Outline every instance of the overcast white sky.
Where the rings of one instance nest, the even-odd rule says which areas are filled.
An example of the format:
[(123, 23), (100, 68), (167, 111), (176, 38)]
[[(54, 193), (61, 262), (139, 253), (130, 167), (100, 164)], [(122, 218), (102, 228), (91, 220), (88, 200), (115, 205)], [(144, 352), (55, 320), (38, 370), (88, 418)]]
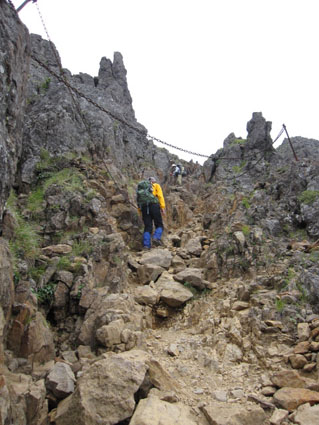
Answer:
[[(272, 139), (276, 137), (284, 122), (290, 135), (319, 139), (319, 119), (318, 115), (319, 93), (318, 24), (319, 0), (101, 0), (38, 0), (37, 4), (30, 2), (20, 11), (20, 17), (30, 31), (47, 38), (38, 13), (37, 6), (41, 12), (50, 37), (59, 51), (63, 66), (73, 73), (85, 72), (93, 76), (97, 76), (101, 57), (105, 56), (112, 60), (115, 50), (122, 53), (127, 71), (128, 86), (133, 99), (133, 106), (138, 121), (148, 129), (150, 135), (185, 149), (208, 155), (216, 152), (223, 144), (224, 139), (233, 131), (237, 137), (247, 138), (246, 125), (254, 112), (262, 112), (267, 121), (272, 121)], [(175, 150), (170, 151), (189, 161), (191, 156)], [(24, 0), (12, 0), (17, 8)], [(204, 159), (197, 157), (191, 157), (201, 163)]]

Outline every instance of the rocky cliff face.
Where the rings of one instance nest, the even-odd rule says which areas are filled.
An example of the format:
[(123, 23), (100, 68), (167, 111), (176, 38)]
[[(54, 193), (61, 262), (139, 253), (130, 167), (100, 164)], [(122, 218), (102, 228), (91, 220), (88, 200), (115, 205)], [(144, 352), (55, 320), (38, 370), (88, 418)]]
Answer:
[[(146, 138), (147, 130), (140, 124), (136, 120), (131, 97), (127, 86), (126, 73), (121, 54), (115, 52), (113, 63), (105, 57), (101, 59), (98, 77), (94, 78), (86, 74), (81, 74), (72, 76), (69, 71), (63, 70), (62, 78), (68, 84), (80, 91), (84, 96), (92, 100), (95, 104), (90, 103), (84, 98), (78, 96), (65, 85), (32, 59), (30, 73), (31, 77), (28, 82), (28, 105), (23, 138), (23, 149), (20, 167), (20, 179), (22, 184), (29, 184), (33, 178), (35, 165), (40, 160), (41, 152), (46, 151), (52, 155), (58, 155), (70, 153), (102, 159), (111, 158), (113, 163), (123, 170), (130, 169), (132, 173), (138, 173), (143, 169), (155, 166), (160, 169), (167, 170), (169, 166), (170, 155), (167, 151), (156, 148), (152, 142)], [(43, 63), (48, 64), (54, 72), (60, 76), (62, 71), (59, 67), (59, 56), (52, 44), (38, 36), (31, 34), (31, 46), (33, 55)], [(121, 120), (127, 122), (131, 127), (123, 125)], [(107, 114), (104, 110), (109, 111), (111, 115)], [(119, 121), (113, 118), (118, 117)]]
[[(289, 154), (287, 141), (276, 151), (270, 136), (271, 124), (259, 113), (254, 113), (247, 125), (247, 139), (230, 134), (221, 148), (202, 167), (187, 163), (188, 174), (181, 186), (166, 176), (172, 156), (164, 149), (159, 149), (147, 140), (145, 127), (136, 122), (121, 54), (115, 54), (113, 61), (102, 58), (98, 77), (81, 74), (73, 77), (66, 69), (61, 77), (55, 48), (40, 37), (31, 35), (32, 56), (27, 84), (23, 83), (24, 67), (15, 78), (24, 96), (12, 114), (25, 102), (28, 106), (8, 126), (2, 118), (4, 158), (12, 158), (3, 178), (6, 184), (1, 200), (3, 208), (0, 253), (0, 424), (29, 425), (57, 424), (152, 425), (162, 423), (169, 425), (248, 424), (260, 425), (315, 424), (318, 416), (319, 322), (318, 300), (319, 174), (317, 163), (319, 141), (300, 138), (291, 139), (300, 159), (297, 163)], [(160, 177), (167, 205), (163, 246), (147, 252), (141, 251), (142, 224), (135, 207), (135, 187), (143, 172)], [(1, 37), (5, 54), (13, 63), (4, 70), (2, 81), (9, 81), (20, 47), (18, 42), (5, 46), (8, 40)], [(8, 4), (2, 1), (0, 7), (4, 23), (0, 30), (14, 26), (25, 34), (25, 30)], [(72, 99), (66, 81), (120, 120), (115, 119), (84, 98)], [(23, 148), (9, 151), (8, 136), (19, 147), (19, 137), (23, 137)], [(8, 110), (8, 98), (2, 98), (1, 110)], [(47, 71), (37, 60), (47, 65), (57, 76)], [(24, 63), (28, 64), (29, 53), (26, 49)], [(135, 128), (123, 125), (123, 119)]]
[(22, 130), (26, 100), (26, 92), (30, 54), (30, 47), (29, 34), (26, 28), (18, 18), (16, 12), (2, 0), (0, 3), (0, 19), (1, 23), (0, 30), (0, 56), (1, 60), (0, 65), (0, 168), (0, 216), (2, 216), (4, 204), (9, 194), (10, 190), (15, 178), (17, 163), (21, 155), (22, 143)]

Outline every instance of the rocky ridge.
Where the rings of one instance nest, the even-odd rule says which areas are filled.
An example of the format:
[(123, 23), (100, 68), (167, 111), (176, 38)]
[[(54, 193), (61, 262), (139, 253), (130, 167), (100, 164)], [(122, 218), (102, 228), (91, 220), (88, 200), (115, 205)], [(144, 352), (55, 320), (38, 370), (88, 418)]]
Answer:
[[(93, 129), (88, 136), (81, 118), (63, 85), (55, 81), (31, 62), (31, 75), (28, 81), (28, 107), (23, 119), (23, 149), (11, 164), (16, 163), (15, 183), (9, 199), (2, 197), (2, 236), (0, 240), (0, 341), (1, 377), (0, 422), (4, 424), (106, 424), (110, 425), (191, 424), (316, 424), (318, 419), (318, 339), (319, 329), (318, 302), (318, 171), (315, 160), (318, 150), (315, 141), (293, 140), (300, 157), (298, 162), (287, 161), (287, 151), (273, 149), (270, 133), (271, 125), (257, 112), (247, 124), (247, 140), (230, 134), (219, 151), (201, 167), (187, 163), (188, 175), (180, 188), (166, 176), (172, 155), (127, 131), (87, 105), (82, 106)], [(134, 190), (141, 173), (145, 177), (156, 174), (162, 184), (167, 204), (164, 247), (141, 253), (142, 224), (134, 206)], [(98, 80), (88, 76), (67, 76), (70, 80), (129, 120), (134, 119), (121, 56), (116, 54), (113, 63), (102, 58)], [(37, 36), (31, 36), (32, 51), (56, 67), (50, 46)], [(21, 24), (3, 0), (0, 4), (1, 13), (9, 14), (10, 25)]]

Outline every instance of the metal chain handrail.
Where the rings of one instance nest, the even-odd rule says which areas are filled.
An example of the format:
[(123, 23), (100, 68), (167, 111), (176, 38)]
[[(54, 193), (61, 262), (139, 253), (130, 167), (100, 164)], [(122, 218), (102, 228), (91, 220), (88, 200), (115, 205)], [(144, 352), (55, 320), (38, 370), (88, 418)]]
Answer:
[[(227, 178), (224, 178), (224, 180), (231, 180), (235, 178), (237, 179), (247, 173), (250, 168), (254, 167), (264, 158), (263, 154), (269, 150), (267, 149), (265, 149), (261, 151), (262, 155), (260, 157), (252, 166), (250, 163), (248, 168), (248, 163), (244, 168), (245, 172), (244, 170), (241, 174)], [(272, 141), (272, 145), (276, 142), (285, 130), (284, 131), (284, 126), (283, 126), (276, 138)], [(239, 159), (245, 160), (243, 159), (249, 159), (248, 157), (244, 158), (245, 157)], [(218, 161), (219, 159), (220, 158), (215, 159)]]
[[(68, 88), (69, 91), (74, 104), (92, 141), (92, 137), (88, 126), (80, 108), (73, 95), (73, 91), (78, 96), (83, 98), (88, 102), (124, 125), (145, 136), (154, 141), (189, 154), (208, 158), (212, 158), (214, 154), (206, 155), (198, 153), (181, 148), (150, 135), (119, 117), (116, 116), (71, 85), (68, 81), (63, 70), (61, 62), (54, 48), (38, 4), (35, 0), (37, 9), (43, 26), (59, 67), (60, 73), (60, 77), (45, 64), (33, 55), (31, 56), (38, 64), (46, 69), (49, 73), (53, 75)], [(224, 157), (216, 158), (217, 161), (222, 160), (233, 160), (244, 159), (248, 160), (253, 156), (248, 156), (240, 158)], [(291, 145), (285, 124), (283, 125), (278, 135), (272, 143), (272, 145), (276, 142), (285, 130)], [(240, 177), (245, 174), (246, 174), (251, 165), (249, 164), (244, 172), (236, 176), (236, 178)], [(110, 176), (118, 188), (117, 183), (110, 172), (106, 164), (105, 165)], [(263, 155), (255, 162), (254, 167), (263, 159)], [(264, 150), (262, 153), (266, 152), (268, 150)], [(132, 204), (135, 208), (137, 207), (133, 204)], [(294, 153), (292, 145), (291, 146)]]

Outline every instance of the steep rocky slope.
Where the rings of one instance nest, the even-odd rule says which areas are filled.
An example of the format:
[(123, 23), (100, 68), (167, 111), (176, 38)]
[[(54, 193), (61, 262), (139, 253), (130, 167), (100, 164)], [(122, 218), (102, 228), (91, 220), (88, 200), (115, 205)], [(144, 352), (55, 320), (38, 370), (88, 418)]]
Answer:
[[(0, 423), (17, 425), (56, 424), (158, 425), (162, 423), (190, 425), (224, 424), (317, 424), (319, 391), (318, 384), (319, 322), (318, 302), (319, 174), (317, 164), (319, 142), (302, 138), (292, 138), (299, 160), (293, 160), (286, 140), (276, 151), (270, 136), (271, 123), (255, 112), (247, 125), (247, 139), (230, 134), (221, 148), (202, 166), (187, 163), (188, 175), (180, 187), (168, 177), (169, 161), (176, 158), (164, 149), (157, 148), (146, 137), (147, 131), (135, 119), (121, 55), (116, 53), (112, 62), (103, 57), (97, 79), (86, 75), (73, 76), (65, 69), (65, 78), (87, 96), (119, 117), (120, 122), (82, 98), (75, 101), (64, 83), (40, 66), (37, 58), (59, 74), (58, 54), (49, 43), (37, 36), (31, 36), (32, 56), (27, 91), (22, 77), (16, 77), (18, 93), (25, 92), (27, 108), (15, 119), (24, 143), (10, 161), (11, 172), (5, 171), (6, 190), (1, 194), (0, 291)], [(162, 184), (167, 206), (165, 221), (164, 246), (145, 253), (141, 251), (142, 223), (135, 206), (135, 187), (140, 178), (156, 175)], [(0, 8), (4, 21), (1, 49), (12, 52), (9, 62), (19, 53), (19, 37), (29, 40), (14, 11), (2, 0)], [(13, 25), (18, 29), (11, 48), (6, 47), (7, 33)], [(7, 134), (1, 132), (1, 148), (7, 152)], [(25, 65), (29, 60), (29, 50), (25, 49)], [(6, 108), (7, 97), (2, 99), (1, 107)], [(123, 119), (138, 130), (123, 125)], [(9, 130), (3, 118), (1, 128)], [(12, 136), (14, 142), (19, 144), (19, 136)]]

